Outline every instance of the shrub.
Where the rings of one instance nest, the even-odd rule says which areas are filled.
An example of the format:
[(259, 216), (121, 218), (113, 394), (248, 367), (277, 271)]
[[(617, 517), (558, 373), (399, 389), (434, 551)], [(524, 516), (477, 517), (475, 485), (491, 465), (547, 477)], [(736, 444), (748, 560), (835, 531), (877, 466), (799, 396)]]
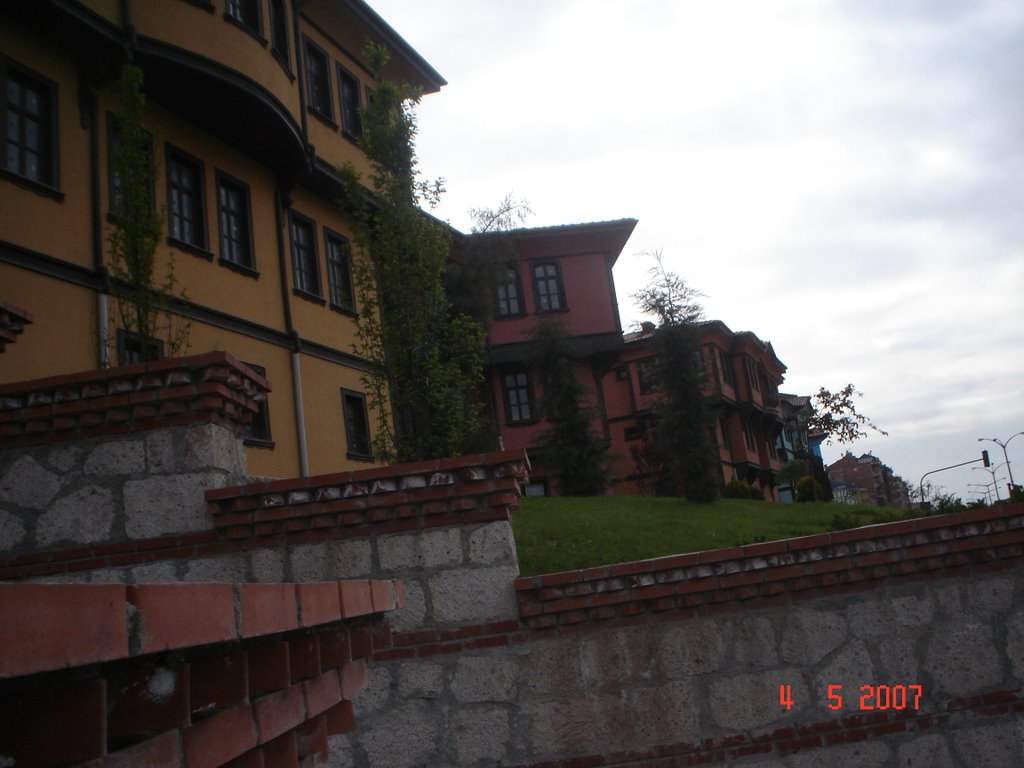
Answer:
[(797, 483), (796, 489), (798, 502), (810, 502), (815, 501), (818, 496), (818, 489), (817, 484), (811, 476), (803, 476)]
[(744, 499), (752, 498), (751, 490), (748, 486), (738, 479), (734, 479), (727, 483), (722, 494), (725, 498)]

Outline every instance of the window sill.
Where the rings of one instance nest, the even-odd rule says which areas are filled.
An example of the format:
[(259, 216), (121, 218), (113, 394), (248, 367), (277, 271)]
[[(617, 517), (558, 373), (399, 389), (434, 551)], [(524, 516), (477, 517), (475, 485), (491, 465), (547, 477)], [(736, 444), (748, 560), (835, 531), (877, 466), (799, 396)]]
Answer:
[(362, 133), (356, 134), (348, 130), (343, 128), (341, 131), (343, 138), (358, 146)]
[(546, 315), (564, 313), (569, 311), (569, 307), (564, 306), (559, 308), (546, 310), (541, 309), (535, 310), (534, 315)]
[(372, 455), (360, 453), (347, 452), (346, 457), (350, 460), (364, 462), (373, 462), (374, 459)]
[(326, 301), (321, 296), (307, 292), (297, 288), (293, 288), (293, 294), (312, 303), (322, 306), (326, 305)]
[(247, 438), (243, 440), (244, 446), (272, 450), (275, 448), (275, 442), (272, 440), (267, 440), (255, 438)]
[(354, 319), (358, 318), (358, 313), (353, 309), (348, 309), (333, 303), (328, 306), (332, 311), (350, 318)]
[(243, 264), (222, 257), (218, 259), (218, 263), (224, 267), (247, 277), (258, 279), (261, 274), (253, 268)]
[(506, 421), (507, 426), (512, 427), (517, 427), (534, 425), (540, 422), (540, 419), (527, 419), (529, 420), (511, 421)]
[(333, 118), (329, 115), (327, 115), (310, 105), (307, 105), (307, 111), (312, 115), (332, 129), (337, 132), (338, 128), (338, 124), (334, 122)]
[(215, 11), (215, 7), (212, 2), (210, 2), (207, 0), (184, 0), (189, 4), (196, 7), (209, 12), (212, 13)]
[(167, 237), (167, 244), (179, 250), (187, 252), (193, 255), (211, 262), (213, 262), (214, 254), (203, 247), (199, 245), (180, 240), (173, 237)]
[(252, 37), (266, 49), (268, 42), (262, 35), (259, 29), (252, 27), (231, 15), (225, 12), (223, 17), (225, 21), (245, 32)]
[(56, 200), (62, 203), (66, 195), (63, 191), (43, 182), (40, 182), (10, 171), (4, 168), (0, 168), (0, 176), (7, 179), (16, 184), (37, 193)]
[(499, 314), (495, 314), (493, 319), (497, 321), (508, 320), (520, 319), (526, 317), (528, 313), (522, 312), (517, 313)]
[(272, 48), (271, 50), (272, 55), (284, 71), (289, 80), (293, 82), (295, 81), (295, 76), (291, 69), (290, 62), (287, 54)]

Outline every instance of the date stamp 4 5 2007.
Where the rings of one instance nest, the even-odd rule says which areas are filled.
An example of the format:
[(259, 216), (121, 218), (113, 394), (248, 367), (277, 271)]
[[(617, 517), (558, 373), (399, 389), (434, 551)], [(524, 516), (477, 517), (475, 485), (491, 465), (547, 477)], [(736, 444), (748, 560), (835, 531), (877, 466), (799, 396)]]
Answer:
[[(859, 691), (859, 711), (878, 710), (903, 710), (909, 708), (918, 711), (923, 691), (922, 685), (861, 685)], [(828, 709), (838, 711), (844, 708), (843, 686), (839, 685), (827, 685)], [(794, 705), (791, 685), (781, 684), (779, 692), (780, 705), (790, 711)]]

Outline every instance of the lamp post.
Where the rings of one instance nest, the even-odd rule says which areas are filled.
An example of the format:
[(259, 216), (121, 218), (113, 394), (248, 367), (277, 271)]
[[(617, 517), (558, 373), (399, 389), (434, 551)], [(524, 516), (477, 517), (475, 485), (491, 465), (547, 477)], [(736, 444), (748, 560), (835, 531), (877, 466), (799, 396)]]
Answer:
[(1008, 469), (1010, 489), (1011, 494), (1015, 483), (1013, 478), (1012, 471), (1006, 448), (1009, 443), (1017, 436), (1024, 435), (1024, 432), (1019, 432), (1010, 437), (1005, 442), (994, 438), (978, 438), (978, 442), (985, 441), (994, 442), (1002, 448), (1004, 455), (1004, 459)]
[(995, 476), (998, 469), (1004, 464), (1001, 464), (996, 467), (991, 469), (983, 467), (972, 467), (972, 470), (980, 469), (989, 473), (992, 477), (992, 487), (995, 489), (996, 501), (1000, 503), (1001, 499), (999, 495), (997, 480)]
[(984, 489), (981, 491), (971, 491), (971, 493), (982, 493), (985, 499), (986, 504), (991, 505), (991, 487), (987, 484), (968, 484), (968, 487), (972, 487)]

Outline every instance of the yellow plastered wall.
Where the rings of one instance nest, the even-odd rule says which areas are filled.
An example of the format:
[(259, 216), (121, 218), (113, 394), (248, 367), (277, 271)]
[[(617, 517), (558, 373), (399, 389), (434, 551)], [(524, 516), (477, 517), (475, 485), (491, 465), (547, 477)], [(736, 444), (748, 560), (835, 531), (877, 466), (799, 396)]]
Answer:
[(91, 240), (91, 200), (88, 183), (90, 177), (89, 154), (89, 131), (80, 123), (78, 75), (73, 57), (34, 35), (16, 23), (6, 21), (0, 25), (0, 52), (10, 61), (55, 84), (57, 99), (57, 156), (56, 187), (65, 193), (62, 201), (5, 177), (0, 180), (0, 238), (31, 250), (55, 256), (70, 262), (91, 268), (93, 264)]
[(11, 382), (95, 369), (97, 364), (96, 294), (89, 289), (6, 264), (0, 263), (0, 298), (32, 313), (33, 323), (26, 325), (14, 344), (6, 345), (6, 351), (0, 355), (0, 382)]

